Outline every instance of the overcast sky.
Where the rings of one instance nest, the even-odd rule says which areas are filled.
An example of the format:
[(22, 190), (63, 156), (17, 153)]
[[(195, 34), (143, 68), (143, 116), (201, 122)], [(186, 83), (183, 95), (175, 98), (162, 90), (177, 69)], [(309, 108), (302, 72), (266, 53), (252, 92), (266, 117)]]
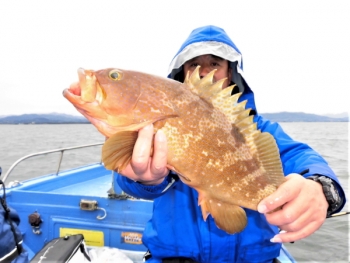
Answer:
[(62, 91), (78, 79), (76, 70), (80, 67), (94, 69), (100, 69), (110, 67), (142, 71), (153, 74), (165, 76), (170, 62), (182, 43), (194, 28), (211, 24), (224, 28), (243, 54), (244, 70), (247, 81), (254, 92), (259, 113), (285, 111), (323, 114), (349, 112), (350, 106), (350, 19), (350, 1), (344, 0), (335, 1), (323, 0), (270, 1), (200, 0), (180, 0), (174, 1), (156, 0), (94, 1), (88, 0), (60, 1), (34, 0), (28, 1), (0, 0), (0, 115), (59, 112), (80, 115), (62, 95)]

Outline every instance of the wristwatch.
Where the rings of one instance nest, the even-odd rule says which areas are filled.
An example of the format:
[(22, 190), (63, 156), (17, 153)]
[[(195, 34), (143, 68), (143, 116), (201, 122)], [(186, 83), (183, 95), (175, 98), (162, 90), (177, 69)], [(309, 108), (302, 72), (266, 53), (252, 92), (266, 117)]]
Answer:
[(329, 205), (327, 212), (327, 217), (329, 217), (332, 213), (336, 211), (342, 203), (342, 199), (341, 199), (339, 194), (337, 188), (333, 182), (333, 180), (325, 176), (319, 175), (313, 175), (306, 178), (312, 180), (321, 184), (323, 189), (323, 192)]

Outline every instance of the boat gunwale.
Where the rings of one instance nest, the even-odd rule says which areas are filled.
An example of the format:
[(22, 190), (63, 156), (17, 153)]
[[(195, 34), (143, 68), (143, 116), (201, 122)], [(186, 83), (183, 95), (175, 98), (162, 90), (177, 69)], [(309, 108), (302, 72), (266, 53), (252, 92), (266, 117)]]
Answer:
[[(5, 183), (7, 179), (11, 173), (21, 162), (30, 158), (45, 155), (47, 155), (60, 152), (61, 153), (59, 157), (57, 168), (55, 173), (52, 174), (58, 175), (60, 171), (61, 166), (64, 153), (67, 151), (75, 150), (90, 147), (103, 145), (103, 141), (102, 143), (97, 143), (81, 145), (70, 147), (59, 148), (57, 149), (45, 151), (37, 152), (22, 157), (13, 163), (4, 176), (2, 180)], [(99, 164), (102, 164), (102, 160), (100, 160)]]

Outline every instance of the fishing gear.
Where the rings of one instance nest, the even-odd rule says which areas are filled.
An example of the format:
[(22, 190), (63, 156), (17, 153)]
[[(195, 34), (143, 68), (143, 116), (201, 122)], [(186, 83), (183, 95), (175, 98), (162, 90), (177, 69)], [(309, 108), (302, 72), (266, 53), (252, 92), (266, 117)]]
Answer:
[(332, 215), (327, 216), (327, 218), (331, 218), (341, 216), (350, 214), (350, 211), (342, 211), (344, 212), (339, 212)]

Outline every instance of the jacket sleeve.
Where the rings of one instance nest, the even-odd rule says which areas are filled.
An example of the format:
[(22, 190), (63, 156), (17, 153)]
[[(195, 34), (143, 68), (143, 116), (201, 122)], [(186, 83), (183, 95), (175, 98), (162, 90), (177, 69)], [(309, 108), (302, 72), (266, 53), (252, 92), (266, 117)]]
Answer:
[(117, 182), (121, 189), (133, 197), (145, 199), (152, 200), (160, 196), (169, 189), (175, 185), (178, 180), (178, 178), (176, 174), (171, 171), (170, 170), (169, 174), (160, 185), (144, 185), (138, 182), (136, 182), (126, 177), (119, 174), (117, 174), (116, 179)]
[(343, 189), (340, 184), (338, 179), (334, 172), (323, 157), (306, 144), (294, 140), (288, 135), (284, 131), (278, 123), (273, 123), (267, 120), (265, 120), (260, 116), (256, 116), (258, 124), (258, 128), (263, 132), (268, 132), (273, 135), (279, 148), (284, 174), (288, 175), (292, 173), (302, 173), (305, 178), (315, 174), (327, 176), (327, 177), (331, 178), (337, 187), (340, 196), (344, 201), (343, 203), (336, 212), (338, 212), (345, 206), (345, 194)]

